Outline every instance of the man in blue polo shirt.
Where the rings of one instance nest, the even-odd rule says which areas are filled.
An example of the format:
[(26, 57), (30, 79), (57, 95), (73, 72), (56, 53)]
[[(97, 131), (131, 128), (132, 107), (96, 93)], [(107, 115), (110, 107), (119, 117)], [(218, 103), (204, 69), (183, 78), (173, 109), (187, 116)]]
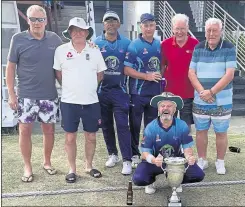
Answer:
[(154, 33), (156, 29), (156, 24), (154, 16), (150, 14), (146, 13), (141, 15), (141, 22), (140, 27), (142, 32), (136, 40), (132, 41), (128, 48), (124, 64), (125, 66), (124, 71), (125, 75), (130, 76), (129, 88), (129, 92), (131, 96), (131, 107), (129, 116), (130, 122), (130, 127), (132, 139), (131, 143), (133, 156), (132, 159), (132, 167), (135, 168), (140, 161), (139, 157), (140, 153), (138, 149), (140, 128), (141, 128), (142, 115), (144, 112), (144, 126), (146, 127), (148, 123), (157, 117), (157, 109), (150, 106), (150, 101), (153, 96), (160, 94), (160, 87), (159, 80), (161, 80), (160, 67), (160, 41), (153, 38)]
[(109, 158), (106, 163), (106, 167), (112, 167), (119, 162), (118, 151), (116, 145), (116, 141), (114, 128), (113, 113), (114, 115), (117, 129), (119, 145), (123, 159), (123, 165), (122, 174), (126, 175), (131, 174), (132, 170), (131, 163), (132, 152), (131, 151), (131, 137), (128, 124), (129, 104), (129, 95), (127, 94), (126, 77), (123, 72), (125, 55), (129, 44), (130, 44), (130, 40), (121, 35), (119, 35), (118, 30), (120, 26), (120, 19), (117, 13), (108, 10), (103, 17), (104, 31), (95, 41), (95, 44), (99, 46), (100, 50), (107, 65), (107, 69), (104, 73), (104, 78), (98, 88), (98, 95), (101, 107), (102, 121), (102, 129), (109, 156)]
[[(168, 92), (165, 92), (160, 95), (158, 95), (152, 98), (150, 103), (152, 107), (158, 108), (159, 116), (150, 123), (146, 127), (143, 138), (141, 142), (141, 149), (143, 161), (138, 165), (133, 176), (133, 181), (136, 185), (141, 186), (146, 186), (145, 193), (149, 194), (153, 194), (156, 190), (154, 186), (155, 179), (157, 175), (165, 173), (161, 170), (167, 166), (163, 162), (163, 157), (184, 157), (187, 159), (189, 166), (184, 175), (183, 183), (187, 183), (198, 182), (202, 181), (204, 177), (204, 173), (200, 167), (196, 164), (194, 155), (192, 147), (194, 144), (192, 137), (189, 134), (190, 130), (185, 121), (174, 117), (175, 110), (181, 110), (183, 107), (183, 101), (181, 97)], [(178, 191), (181, 191), (181, 188), (178, 188)], [(162, 156), (157, 156), (160, 154)]]

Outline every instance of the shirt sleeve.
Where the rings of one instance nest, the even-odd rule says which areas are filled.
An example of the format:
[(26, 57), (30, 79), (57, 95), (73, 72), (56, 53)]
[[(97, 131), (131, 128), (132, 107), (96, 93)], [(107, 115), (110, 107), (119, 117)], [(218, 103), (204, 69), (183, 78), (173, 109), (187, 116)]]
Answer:
[(226, 64), (225, 62), (226, 66), (226, 69), (231, 68), (235, 69), (237, 68), (236, 55), (236, 51), (234, 45), (233, 47), (228, 49), (227, 51), (226, 49)]
[(181, 144), (183, 148), (183, 149), (190, 148), (194, 145), (194, 142), (192, 136), (191, 137), (189, 128), (186, 123), (183, 123), (182, 130), (183, 130), (182, 133), (181, 140)]
[(98, 60), (97, 69), (97, 73), (107, 70), (107, 67), (105, 63), (104, 59), (99, 49), (97, 49), (97, 51), (98, 55), (97, 55), (99, 62)]
[(143, 137), (141, 141), (140, 148), (141, 153), (144, 152), (148, 152), (152, 154), (153, 154), (154, 143), (153, 142), (154, 139), (151, 130), (150, 132), (150, 128), (151, 127), (147, 126), (144, 131)]
[(137, 51), (135, 46), (133, 42), (131, 42), (128, 47), (125, 58), (124, 65), (130, 67), (134, 69), (136, 68), (137, 55)]
[(19, 54), (17, 46), (18, 46), (17, 42), (16, 38), (17, 40), (17, 36), (15, 35), (13, 35), (11, 39), (9, 51), (7, 58), (7, 60), (13, 63), (18, 63), (19, 59)]
[(192, 53), (192, 58), (190, 64), (190, 69), (192, 69), (196, 71), (197, 69), (198, 55), (198, 51), (195, 47), (193, 54)]
[(54, 62), (53, 67), (56, 71), (57, 70), (61, 71), (62, 70), (61, 65), (61, 63), (59, 55), (59, 47), (57, 47), (55, 51), (54, 58)]

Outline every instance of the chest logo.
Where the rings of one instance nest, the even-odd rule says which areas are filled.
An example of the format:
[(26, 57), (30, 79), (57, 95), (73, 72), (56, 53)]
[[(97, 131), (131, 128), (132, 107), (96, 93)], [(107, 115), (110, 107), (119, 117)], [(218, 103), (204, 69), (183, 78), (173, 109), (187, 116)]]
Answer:
[(160, 71), (160, 62), (159, 58), (158, 58), (154, 56), (153, 57), (152, 56), (148, 62), (148, 66), (151, 71)]
[(72, 59), (73, 58), (73, 54), (70, 52), (68, 52), (66, 56), (67, 56), (67, 60)]
[(186, 50), (186, 53), (192, 53), (192, 50)]
[(118, 58), (114, 56), (108, 56), (105, 60), (108, 70), (107, 68), (107, 72), (112, 72), (116, 71), (119, 67), (120, 62)]
[(148, 54), (148, 52), (146, 48), (144, 48), (143, 53), (144, 54)]

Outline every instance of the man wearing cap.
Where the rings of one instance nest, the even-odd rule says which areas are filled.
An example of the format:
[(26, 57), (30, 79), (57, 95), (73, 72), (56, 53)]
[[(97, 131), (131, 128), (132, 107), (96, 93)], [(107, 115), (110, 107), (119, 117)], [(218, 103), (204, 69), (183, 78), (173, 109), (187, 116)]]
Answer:
[(118, 30), (120, 26), (120, 19), (117, 13), (113, 11), (107, 11), (103, 18), (104, 30), (102, 35), (98, 36), (94, 43), (99, 46), (99, 47), (107, 66), (107, 69), (104, 73), (104, 78), (99, 85), (98, 90), (98, 94), (101, 107), (102, 123), (102, 127), (103, 133), (109, 156), (109, 158), (105, 165), (108, 167), (113, 167), (119, 162), (118, 151), (116, 145), (116, 140), (115, 136), (113, 115), (114, 115), (117, 128), (118, 139), (123, 161), (123, 168), (121, 173), (125, 175), (132, 173), (131, 160), (132, 155), (131, 146), (131, 136), (128, 123), (129, 105), (129, 96), (127, 92), (126, 77), (123, 73), (125, 56), (130, 40), (123, 36), (118, 34)]
[[(161, 170), (167, 166), (163, 161), (163, 158), (170, 157), (186, 157), (189, 166), (184, 175), (183, 183), (199, 182), (203, 180), (205, 174), (202, 170), (196, 163), (192, 148), (191, 148), (194, 144), (192, 137), (189, 133), (190, 131), (185, 121), (173, 116), (176, 110), (181, 110), (183, 107), (183, 101), (181, 97), (167, 92), (165, 92), (160, 95), (154, 96), (151, 100), (150, 105), (158, 109), (159, 116), (155, 119), (145, 128), (143, 137), (141, 141), (142, 162), (137, 167), (133, 176), (133, 182), (138, 186), (146, 186), (145, 193), (149, 194), (153, 194), (156, 190), (153, 183), (155, 182), (157, 175), (165, 173)], [(179, 191), (181, 191), (181, 187), (180, 185)], [(184, 152), (182, 154), (182, 147)]]
[(100, 122), (100, 107), (96, 90), (98, 83), (103, 79), (103, 71), (106, 70), (106, 66), (102, 56), (98, 48), (89, 46), (85, 41), (88, 40), (92, 37), (93, 33), (92, 27), (86, 25), (84, 19), (75, 17), (70, 20), (68, 28), (63, 32), (63, 36), (71, 41), (58, 47), (55, 52), (54, 61), (54, 68), (56, 71), (56, 78), (62, 86), (61, 104), (62, 126), (65, 131), (65, 149), (67, 154), (70, 167), (69, 173), (65, 176), (68, 183), (72, 183), (76, 181), (76, 142), (77, 132), (80, 120), (82, 118), (83, 127), (85, 138), (85, 155), (86, 163), (85, 170), (93, 177), (97, 178), (101, 177), (101, 172), (93, 168), (92, 163), (96, 146), (96, 135)]
[(140, 161), (140, 153), (138, 149), (139, 141), (140, 127), (141, 129), (142, 114), (144, 113), (144, 126), (146, 127), (151, 121), (157, 117), (157, 110), (150, 105), (150, 101), (153, 96), (160, 94), (160, 86), (159, 81), (161, 80), (160, 65), (160, 41), (153, 38), (156, 27), (155, 17), (151, 14), (146, 13), (141, 15), (140, 19), (141, 21), (140, 27), (142, 31), (138, 38), (131, 42), (128, 48), (125, 59), (124, 64), (125, 66), (124, 71), (125, 75), (130, 76), (129, 83), (129, 92), (131, 96), (131, 106), (129, 115), (130, 123), (131, 137), (132, 135), (131, 142), (133, 156), (132, 159), (132, 167), (135, 168)]
[[(9, 96), (9, 104), (12, 110), (16, 110), (19, 124), (19, 144), (24, 163), (24, 174), (21, 178), (23, 182), (32, 182), (34, 177), (33, 174), (31, 161), (32, 147), (32, 143), (31, 139), (33, 124), (37, 119), (40, 122), (43, 133), (44, 157), (43, 168), (49, 175), (54, 175), (57, 171), (51, 166), (51, 158), (54, 142), (54, 123), (56, 123), (56, 118), (58, 106), (58, 97), (55, 85), (55, 77), (53, 69), (53, 58), (56, 48), (63, 43), (61, 39), (55, 32), (45, 31), (45, 27), (47, 23), (47, 18), (46, 11), (38, 5), (32, 5), (27, 10), (27, 22), (29, 25), (29, 29), (20, 33), (13, 35), (10, 46), (6, 71), (6, 80)], [(18, 80), (17, 91), (17, 95), (14, 88), (15, 86), (15, 71), (17, 74)]]

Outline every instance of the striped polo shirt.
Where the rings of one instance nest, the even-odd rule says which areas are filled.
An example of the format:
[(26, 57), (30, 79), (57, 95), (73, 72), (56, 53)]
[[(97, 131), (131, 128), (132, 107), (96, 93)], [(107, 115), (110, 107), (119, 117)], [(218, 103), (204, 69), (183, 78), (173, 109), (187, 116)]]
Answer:
[[(237, 67), (236, 60), (236, 53), (235, 48), (233, 44), (225, 40), (221, 40), (215, 49), (213, 50), (210, 49), (206, 41), (200, 42), (195, 48), (190, 65), (190, 69), (196, 70), (195, 71), (198, 79), (202, 86), (206, 89), (210, 89), (226, 74), (226, 69), (231, 68), (235, 69)], [(215, 95), (216, 99), (214, 103), (208, 103), (203, 101), (200, 97), (197, 91), (195, 89), (194, 98), (194, 103), (198, 105), (214, 105), (219, 106), (232, 107), (232, 103), (233, 87), (231, 81), (226, 87)]]

